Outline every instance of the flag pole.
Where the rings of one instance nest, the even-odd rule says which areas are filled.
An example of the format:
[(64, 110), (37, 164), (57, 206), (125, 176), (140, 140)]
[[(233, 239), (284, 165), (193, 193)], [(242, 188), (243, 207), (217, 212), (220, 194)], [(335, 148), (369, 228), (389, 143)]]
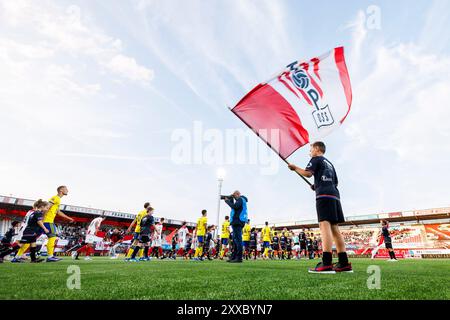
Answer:
[[(251, 130), (259, 137), (260, 137), (258, 133), (254, 130), (237, 114), (233, 112), (231, 107), (227, 106), (228, 109), (236, 116)], [(281, 159), (288, 165), (290, 165), (290, 163), (285, 159), (267, 142), (263, 140)], [(302, 175), (296, 171), (295, 171), (311, 188), (313, 187), (312, 183), (308, 180)]]

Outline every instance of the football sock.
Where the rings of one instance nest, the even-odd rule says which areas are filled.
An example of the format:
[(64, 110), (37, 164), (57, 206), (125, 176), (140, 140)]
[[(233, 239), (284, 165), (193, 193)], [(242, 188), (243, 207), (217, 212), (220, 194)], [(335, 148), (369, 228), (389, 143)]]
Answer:
[(338, 254), (338, 260), (340, 264), (344, 266), (348, 265), (348, 260), (347, 253), (345, 252), (341, 252), (339, 253)]
[(47, 246), (47, 253), (48, 257), (52, 257), (54, 256), (54, 252), (55, 244), (57, 239), (56, 237), (52, 237), (48, 239)]
[(137, 254), (140, 249), (140, 247), (136, 247), (138, 246), (134, 247), (133, 254), (132, 252), (131, 259), (135, 259), (135, 258)]
[(145, 258), (148, 258), (148, 254), (149, 248), (150, 247), (146, 246), (144, 248), (144, 254)]
[(143, 257), (144, 252), (144, 248), (141, 248), (139, 251), (139, 255), (137, 256), (142, 257)]
[(127, 253), (126, 259), (127, 258), (131, 258), (132, 253), (133, 255), (134, 249), (137, 247), (133, 245), (129, 248), (129, 249)]
[(31, 261), (36, 261), (36, 247), (30, 247), (30, 253)]
[(29, 246), (29, 244), (23, 244), (18, 251), (16, 255), (19, 258), (23, 255), (28, 248)]
[(322, 260), (323, 264), (327, 266), (332, 265), (332, 252), (323, 252), (323, 255)]

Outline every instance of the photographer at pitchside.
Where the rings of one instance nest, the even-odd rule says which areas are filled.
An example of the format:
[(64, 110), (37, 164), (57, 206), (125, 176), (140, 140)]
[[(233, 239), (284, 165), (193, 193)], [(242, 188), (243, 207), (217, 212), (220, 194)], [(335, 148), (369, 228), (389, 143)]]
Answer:
[(242, 231), (244, 226), (248, 219), (247, 208), (247, 204), (248, 200), (244, 195), (243, 197), (239, 191), (235, 191), (231, 196), (221, 196), (221, 199), (225, 201), (231, 208), (230, 219), (230, 224), (233, 230), (233, 247), (232, 254), (228, 262), (235, 263), (241, 263), (243, 260)]

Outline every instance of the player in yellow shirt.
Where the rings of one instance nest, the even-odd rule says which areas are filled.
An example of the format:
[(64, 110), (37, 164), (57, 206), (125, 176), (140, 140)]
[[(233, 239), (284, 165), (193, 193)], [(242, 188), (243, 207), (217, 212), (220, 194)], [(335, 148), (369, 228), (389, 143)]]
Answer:
[(47, 262), (53, 262), (60, 261), (60, 259), (54, 256), (55, 243), (57, 242), (56, 227), (54, 221), (56, 216), (59, 216), (74, 223), (74, 219), (66, 215), (60, 211), (61, 198), (68, 194), (68, 188), (65, 186), (59, 186), (57, 189), (57, 195), (53, 196), (49, 201), (51, 205), (50, 209), (46, 212), (43, 221), (45, 227), (50, 231), (47, 235), (48, 239), (47, 244)]
[(202, 217), (198, 219), (196, 229), (195, 227), (194, 234), (196, 235), (197, 239), (197, 247), (195, 251), (194, 258), (193, 260), (198, 261), (200, 261), (200, 257), (202, 256), (205, 237), (207, 226), (207, 210), (202, 210)]
[(248, 260), (250, 251), (250, 240), (251, 232), (250, 219), (248, 219), (247, 222), (243, 228), (243, 232), (242, 236), (244, 253), (244, 257), (247, 261)]
[(269, 258), (269, 251), (271, 244), (271, 236), (272, 232), (269, 226), (268, 227), (268, 222), (266, 221), (261, 233), (261, 237), (263, 242), (263, 246), (264, 250), (263, 255), (264, 258)]
[[(144, 205), (144, 209), (139, 212), (128, 228), (127, 231), (128, 235), (130, 233), (134, 226), (135, 228), (133, 234), (133, 241), (127, 253), (126, 260), (130, 259), (132, 254), (134, 250), (139, 244), (139, 236), (141, 229), (140, 223), (141, 223), (142, 218), (146, 216), (148, 213), (149, 208), (151, 208), (150, 204), (151, 203), (147, 202)], [(139, 252), (139, 256), (143, 253), (143, 249), (142, 248)]]
[(225, 216), (225, 219), (223, 223), (222, 222), (220, 241), (221, 241), (220, 246), (220, 259), (224, 259), (223, 258), (226, 252), (225, 251), (226, 247), (227, 249), (229, 239), (230, 237), (230, 225), (229, 216)]

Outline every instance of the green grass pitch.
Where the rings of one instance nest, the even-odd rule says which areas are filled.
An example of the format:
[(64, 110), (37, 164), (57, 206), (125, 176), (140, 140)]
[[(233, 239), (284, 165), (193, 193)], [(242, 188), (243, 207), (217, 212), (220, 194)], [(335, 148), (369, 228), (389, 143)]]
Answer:
[[(329, 275), (321, 274), (308, 274), (307, 269), (315, 265), (317, 261), (300, 260), (280, 261), (247, 261), (242, 264), (230, 264), (223, 261), (202, 261), (164, 260), (132, 263), (100, 257), (96, 257), (91, 261), (73, 261), (69, 257), (58, 263), (25, 264), (14, 264), (7, 262), (0, 264), (0, 299), (148, 299), (152, 300), (179, 299), (238, 299), (375, 299), (443, 299), (448, 300), (450, 296), (450, 260), (402, 260), (396, 263), (391, 263), (383, 260), (353, 259), (354, 273)], [(67, 269), (72, 264), (79, 265), (81, 272), (81, 288), (69, 290), (66, 284), (68, 276)], [(370, 275), (366, 271), (370, 265), (380, 266), (381, 276), (380, 289), (368, 289), (367, 280)]]

